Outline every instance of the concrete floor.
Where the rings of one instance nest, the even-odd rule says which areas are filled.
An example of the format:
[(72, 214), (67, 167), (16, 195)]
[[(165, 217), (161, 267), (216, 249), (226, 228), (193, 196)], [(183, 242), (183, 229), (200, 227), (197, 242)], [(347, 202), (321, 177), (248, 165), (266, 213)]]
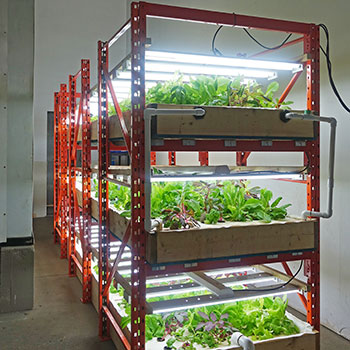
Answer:
[(81, 292), (81, 285), (77, 278), (69, 277), (67, 260), (59, 260), (59, 246), (53, 244), (52, 227), (52, 218), (42, 218), (34, 220), (35, 246), (35, 292), (34, 309), (30, 311), (0, 315), (0, 349), (17, 350), (31, 349), (35, 350), (50, 349), (95, 350), (99, 349), (103, 350), (116, 349), (111, 341), (101, 342), (98, 337), (98, 315), (91, 304), (84, 305), (80, 302)]
[[(67, 260), (59, 260), (59, 246), (53, 244), (52, 233), (52, 218), (42, 218), (34, 220), (35, 244), (35, 295), (34, 310), (9, 314), (0, 314), (0, 349), (12, 350), (33, 349), (38, 350), (43, 349), (100, 350), (115, 349), (112, 342), (100, 342), (97, 333), (98, 316), (92, 305), (85, 305), (80, 302), (81, 290), (81, 285), (76, 278), (70, 278), (67, 273)], [(350, 350), (350, 342), (323, 327), (321, 333), (321, 350)]]

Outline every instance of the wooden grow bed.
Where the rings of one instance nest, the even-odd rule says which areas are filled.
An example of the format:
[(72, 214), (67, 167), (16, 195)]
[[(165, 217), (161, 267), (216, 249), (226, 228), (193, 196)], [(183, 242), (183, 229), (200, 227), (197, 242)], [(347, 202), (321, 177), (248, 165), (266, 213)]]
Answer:
[[(146, 254), (147, 260), (150, 264), (172, 263), (196, 260), (242, 256), (308, 250), (315, 249), (315, 237), (317, 230), (316, 220), (305, 220), (294, 218), (288, 218), (281, 221), (274, 221), (270, 223), (264, 223), (259, 221), (247, 222), (229, 222), (213, 225), (203, 225), (199, 228), (194, 228), (186, 230), (172, 230), (166, 229), (147, 236), (147, 250)], [(129, 220), (118, 213), (114, 208), (109, 208), (109, 229), (121, 240), (127, 227)], [(96, 198), (92, 198), (91, 204), (92, 216), (98, 220), (98, 202)], [(81, 193), (77, 188), (79, 205), (81, 206)]]
[[(258, 350), (316, 350), (319, 336), (319, 333), (315, 331), (314, 333), (300, 335), (296, 335), (291, 337), (285, 338), (276, 338), (269, 340), (263, 341), (255, 344), (255, 349)], [(238, 347), (234, 347), (231, 349), (241, 349)]]
[[(319, 332), (310, 333), (298, 334), (288, 337), (278, 337), (271, 339), (258, 342), (255, 342), (255, 350), (315, 350), (317, 349), (316, 345), (318, 341), (319, 336)], [(146, 343), (146, 350), (163, 350), (165, 343), (155, 344), (157, 343), (151, 343), (153, 344)], [(226, 347), (221, 346), (218, 348), (213, 349), (216, 350), (242, 350), (242, 348), (238, 346), (234, 346)], [(205, 350), (202, 346), (197, 348), (201, 350)]]
[[(311, 333), (298, 334), (287, 337), (278, 337), (273, 339), (256, 342), (255, 347), (256, 350), (315, 350), (317, 349), (316, 345), (319, 340), (319, 333), (315, 331)], [(98, 283), (94, 276), (92, 277), (92, 303), (97, 312), (98, 310)], [(118, 350), (126, 350), (112, 326), (110, 329), (112, 340)], [(162, 350), (165, 344), (166, 343), (158, 343), (156, 349), (153, 344), (146, 344), (146, 350)], [(120, 316), (111, 302), (110, 305), (110, 309), (112, 313), (117, 320), (120, 320)], [(130, 332), (126, 327), (123, 331), (124, 335), (130, 340)], [(237, 350), (242, 348), (236, 346), (228, 347), (224, 347), (225, 350)], [(77, 268), (77, 276), (81, 283), (82, 280), (81, 273)], [(81, 258), (79, 254), (77, 254), (77, 258), (81, 263)], [(223, 350), (223, 347), (218, 348)]]
[[(159, 138), (163, 139), (178, 138), (204, 138), (262, 139), (274, 140), (279, 139), (307, 140), (314, 139), (315, 135), (315, 127), (313, 123), (305, 123), (301, 120), (291, 120), (286, 123), (280, 120), (281, 109), (274, 109), (235, 107), (209, 106), (200, 106), (207, 112), (203, 118), (196, 118), (190, 115), (166, 115), (152, 117), (152, 138), (155, 139)], [(111, 116), (109, 119), (109, 138), (112, 140), (117, 140), (123, 137), (117, 116)], [(154, 108), (179, 109), (197, 108), (199, 106), (183, 105), (175, 105), (155, 104), (150, 106)], [(97, 140), (97, 121), (93, 121), (91, 129), (91, 140)], [(131, 113), (128, 111), (123, 113), (126, 124), (130, 131)], [(81, 128), (79, 128), (78, 141), (81, 141)]]

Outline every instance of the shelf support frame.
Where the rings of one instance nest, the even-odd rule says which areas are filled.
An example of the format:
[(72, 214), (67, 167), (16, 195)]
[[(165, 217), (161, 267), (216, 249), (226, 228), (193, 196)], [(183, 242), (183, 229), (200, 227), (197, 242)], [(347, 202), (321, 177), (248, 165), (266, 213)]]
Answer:
[(82, 280), (83, 290), (81, 299), (83, 303), (87, 303), (91, 302), (92, 294), (92, 278), (91, 265), (92, 257), (91, 234), (91, 228), (92, 224), (91, 219), (91, 123), (89, 106), (90, 92), (90, 60), (86, 59), (81, 59), (81, 94), (79, 110), (79, 116), (81, 116), (82, 124), (82, 150), (81, 154), (82, 180), (82, 228), (80, 219), (79, 221), (83, 254), (82, 259)]
[(108, 199), (108, 183), (105, 179), (108, 173), (109, 156), (108, 127), (108, 96), (105, 72), (103, 69), (104, 64), (108, 67), (108, 47), (100, 41), (98, 43), (98, 99), (99, 103), (98, 134), (98, 187), (99, 209), (99, 335), (102, 340), (110, 338), (110, 323), (107, 315), (105, 311), (109, 304), (109, 295), (102, 295), (106, 285), (109, 267), (109, 242), (108, 219), (109, 200)]
[[(145, 131), (143, 123), (145, 104), (145, 93), (144, 60), (146, 37), (146, 23), (147, 17), (174, 19), (234, 27), (241, 27), (295, 33), (303, 35), (305, 53), (312, 53), (306, 65), (307, 73), (307, 82), (308, 109), (318, 112), (319, 108), (319, 74), (318, 27), (313, 24), (286, 21), (210, 11), (138, 2), (132, 2), (131, 7), (131, 35), (132, 51), (131, 55), (132, 69), (132, 128), (130, 133), (131, 141), (131, 169), (132, 207), (131, 230), (132, 269), (131, 282), (131, 350), (145, 349), (145, 322), (146, 296), (145, 291), (146, 275), (155, 274), (154, 270), (146, 264), (146, 232), (144, 227), (145, 215), (145, 157), (151, 156), (144, 153)], [(108, 259), (108, 184), (103, 179), (107, 176), (108, 162), (108, 125), (107, 80), (108, 66), (107, 57), (109, 47), (119, 35), (115, 35), (113, 39), (99, 45), (99, 126), (100, 132), (99, 147), (99, 181), (100, 221), (100, 254), (99, 273), (104, 268), (105, 275), (100, 275), (100, 311), (104, 331), (108, 328), (108, 320), (112, 322), (108, 313), (108, 300), (101, 296), (102, 284), (106, 282)], [(231, 151), (242, 151), (242, 164), (246, 163), (247, 158), (251, 151), (298, 151), (315, 155), (311, 165), (311, 174), (308, 183), (308, 208), (315, 211), (319, 205), (319, 139), (317, 134), (317, 139), (297, 149), (292, 142), (276, 141), (268, 150), (255, 141), (237, 141), (237, 146), (223, 147), (223, 140), (216, 141), (217, 149)], [(308, 309), (308, 322), (319, 330), (319, 249), (318, 252), (304, 252), (297, 256), (290, 254), (279, 254), (272, 258), (268, 256), (254, 259), (242, 259), (242, 261), (260, 261), (276, 262), (288, 257), (292, 260), (306, 259), (305, 272), (312, 287), (307, 299)], [(199, 141), (191, 148), (173, 140), (165, 143), (169, 151), (215, 151), (216, 147)], [(203, 269), (209, 264), (205, 262), (195, 262), (188, 265), (188, 271)], [(162, 273), (166, 271), (186, 271), (186, 263), (182, 266), (167, 266)], [(228, 265), (235, 266), (241, 263), (238, 258), (237, 262), (227, 262)], [(164, 150), (160, 147), (152, 147), (151, 151)], [(124, 32), (127, 24), (119, 32)], [(103, 334), (109, 335), (109, 332), (99, 332)], [(103, 73), (103, 67), (107, 68)]]
[(69, 228), (68, 223), (69, 213), (68, 200), (69, 202), (68, 193), (68, 130), (67, 126), (68, 106), (68, 101), (67, 84), (60, 84), (60, 113), (59, 115), (60, 119), (59, 129), (60, 127), (60, 162), (61, 166), (60, 179), (60, 196), (59, 200), (60, 204), (60, 246), (61, 250), (60, 255), (61, 259), (67, 259), (67, 244), (68, 230)]

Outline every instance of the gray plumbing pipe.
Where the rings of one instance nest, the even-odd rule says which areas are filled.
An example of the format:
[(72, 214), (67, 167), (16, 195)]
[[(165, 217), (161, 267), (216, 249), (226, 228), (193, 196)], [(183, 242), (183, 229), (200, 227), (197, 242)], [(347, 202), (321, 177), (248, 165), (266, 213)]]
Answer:
[(232, 334), (231, 339), (231, 343), (239, 345), (243, 350), (255, 350), (255, 346), (252, 340), (241, 333), (240, 332), (236, 332)]
[(145, 221), (144, 226), (146, 231), (150, 232), (158, 226), (160, 222), (151, 222), (151, 163), (150, 159), (151, 149), (151, 120), (152, 116), (161, 115), (192, 115), (196, 117), (203, 117), (206, 112), (203, 108), (185, 109), (166, 109), (146, 108), (144, 111), (145, 135), (145, 181), (144, 185), (145, 193)]
[(288, 120), (297, 119), (315, 122), (325, 122), (330, 124), (330, 139), (329, 156), (328, 195), (328, 204), (326, 212), (322, 212), (310, 211), (306, 210), (302, 212), (303, 218), (312, 217), (327, 218), (327, 219), (331, 217), (333, 213), (333, 201), (334, 179), (335, 157), (335, 146), (336, 134), (337, 120), (333, 117), (328, 117), (318, 116), (310, 114), (302, 114), (290, 112), (285, 114), (284, 118)]

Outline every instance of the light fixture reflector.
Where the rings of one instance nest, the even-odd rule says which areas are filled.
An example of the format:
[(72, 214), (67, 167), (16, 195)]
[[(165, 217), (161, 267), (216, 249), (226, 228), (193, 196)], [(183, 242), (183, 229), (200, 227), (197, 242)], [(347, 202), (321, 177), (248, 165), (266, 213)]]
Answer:
[[(171, 301), (151, 302), (150, 305), (151, 307), (156, 306), (153, 309), (153, 313), (157, 314), (168, 313), (175, 311), (184, 310), (201, 307), (215, 305), (230, 303), (247, 300), (249, 300), (266, 297), (272, 297), (274, 296), (291, 294), (300, 292), (297, 288), (293, 288), (286, 290), (278, 290), (266, 292), (260, 292), (258, 291), (250, 294), (249, 296), (248, 292), (240, 297), (235, 295), (231, 298), (221, 298), (215, 297), (211, 295), (206, 295), (198, 297), (191, 297), (184, 300), (182, 299), (176, 299)], [(163, 307), (157, 308), (157, 305), (164, 305)], [(244, 292), (244, 290), (236, 291), (237, 292)], [(169, 303), (169, 307), (165, 306)], [(192, 299), (193, 301), (189, 301)]]
[(195, 63), (199, 65), (223, 67), (232, 67), (249, 68), (258, 69), (277, 70), (294, 72), (303, 69), (303, 65), (299, 63), (291, 62), (271, 61), (239, 58), (225, 57), (207, 55), (193, 54), (169, 52), (147, 50), (145, 55), (146, 61), (163, 62), (192, 64)]

